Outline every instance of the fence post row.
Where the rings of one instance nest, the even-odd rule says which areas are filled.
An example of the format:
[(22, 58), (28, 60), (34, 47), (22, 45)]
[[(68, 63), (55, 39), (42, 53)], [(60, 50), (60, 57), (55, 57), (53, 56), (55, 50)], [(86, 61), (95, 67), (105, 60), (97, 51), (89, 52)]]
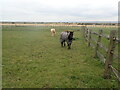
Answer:
[[(116, 44), (117, 44), (116, 41), (117, 40), (116, 35), (117, 34), (116, 30), (113, 30), (111, 31), (109, 37), (110, 35), (109, 40), (109, 44), (106, 56), (105, 64), (105, 68), (103, 76), (106, 80), (107, 79), (111, 78), (111, 74), (112, 70), (113, 72), (116, 76), (119, 81), (120, 81), (120, 71), (119, 73), (120, 69), (119, 67), (118, 70), (118, 71), (113, 67), (112, 66), (113, 57)], [(88, 42), (88, 46), (90, 46), (92, 42), (91, 41), (91, 34), (93, 33), (94, 35), (94, 32), (91, 32), (91, 30), (88, 30), (87, 27), (84, 27), (83, 31), (84, 29), (84, 36), (85, 40), (89, 41)], [(100, 46), (100, 44), (102, 36), (103, 31), (101, 30), (99, 30), (99, 34), (95, 33), (97, 35), (98, 35), (98, 40), (95, 42), (97, 43), (95, 49), (95, 53), (94, 57), (99, 57), (98, 53), (98, 49)], [(120, 65), (120, 63), (118, 59), (118, 65)], [(118, 45), (120, 45), (119, 42)], [(120, 49), (119, 46), (118, 49)], [(119, 58), (119, 56), (117, 57)]]
[(99, 30), (99, 34), (98, 38), (95, 49), (95, 53), (94, 58), (97, 58), (98, 57), (97, 53), (99, 46), (100, 41), (101, 43), (101, 39), (103, 31), (101, 30)]
[(108, 48), (107, 57), (105, 62), (105, 66), (104, 77), (105, 79), (109, 79), (111, 76), (111, 69), (110, 65), (112, 64), (114, 51), (115, 47), (116, 31), (114, 30), (110, 32), (110, 42)]

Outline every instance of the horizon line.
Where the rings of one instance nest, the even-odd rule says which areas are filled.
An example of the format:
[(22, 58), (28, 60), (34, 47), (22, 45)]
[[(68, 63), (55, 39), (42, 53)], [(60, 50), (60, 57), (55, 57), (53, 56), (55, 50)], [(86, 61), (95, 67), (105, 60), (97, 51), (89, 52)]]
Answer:
[(77, 22), (86, 21), (90, 21), (99, 22), (97, 21), (102, 22), (100, 21), (104, 22), (108, 22), (113, 21), (111, 22), (117, 21), (118, 22), (120, 20), (86, 20), (74, 21), (22, 21), (18, 20), (18, 21), (13, 20), (15, 21), (11, 21), (7, 20), (9, 21), (6, 20), (4, 21), (0, 21), (1, 22)]

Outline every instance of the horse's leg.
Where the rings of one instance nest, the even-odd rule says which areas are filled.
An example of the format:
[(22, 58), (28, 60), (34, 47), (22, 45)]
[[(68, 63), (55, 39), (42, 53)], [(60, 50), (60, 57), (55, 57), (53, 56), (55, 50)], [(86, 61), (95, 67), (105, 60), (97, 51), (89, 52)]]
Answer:
[(57, 32), (54, 32), (54, 37), (56, 33)]
[(66, 46), (65, 42), (64, 41), (64, 46)]
[(67, 42), (68, 46), (68, 49), (71, 49), (71, 42), (69, 41)]
[(68, 49), (71, 49), (71, 46), (70, 48), (71, 44), (68, 44)]
[(61, 42), (61, 47), (63, 47), (63, 42)]

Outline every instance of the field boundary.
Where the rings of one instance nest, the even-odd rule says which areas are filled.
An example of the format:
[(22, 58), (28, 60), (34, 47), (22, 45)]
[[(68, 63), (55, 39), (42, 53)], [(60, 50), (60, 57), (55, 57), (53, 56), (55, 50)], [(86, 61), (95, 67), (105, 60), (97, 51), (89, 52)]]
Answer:
[(94, 27), (105, 27), (105, 28), (109, 27), (113, 28), (112, 27), (118, 28), (120, 26), (114, 25), (84, 25), (70, 24), (9, 24), (5, 23), (7, 24), (3, 23), (0, 23), (0, 26), (81, 26)]
[[(110, 33), (110, 35), (107, 35), (103, 34), (103, 30), (99, 30), (99, 33), (94, 32), (91, 30), (90, 30), (86, 27), (82, 27), (84, 37), (88, 45), (89, 46), (93, 47), (95, 51), (94, 54), (94, 58), (98, 58), (97, 57), (105, 64), (104, 77), (106, 79), (112, 78), (111, 77), (111, 72), (113, 72), (117, 78), (119, 82), (120, 80), (120, 74), (119, 70), (116, 69), (112, 66), (113, 58), (114, 57), (118, 59), (120, 59), (120, 55), (118, 55), (114, 52), (115, 48), (119, 43), (120, 45), (120, 39), (118, 38), (117, 38), (116, 34), (117, 34), (116, 30), (112, 30)], [(101, 38), (107, 38), (105, 39), (109, 40), (109, 45), (110, 46), (106, 47), (101, 43)], [(98, 48), (102, 48), (106, 53), (106, 55), (104, 55), (101, 53), (100, 53)], [(91, 37), (92, 34), (96, 35), (98, 38), (96, 39)], [(95, 44), (92, 43), (94, 40)]]

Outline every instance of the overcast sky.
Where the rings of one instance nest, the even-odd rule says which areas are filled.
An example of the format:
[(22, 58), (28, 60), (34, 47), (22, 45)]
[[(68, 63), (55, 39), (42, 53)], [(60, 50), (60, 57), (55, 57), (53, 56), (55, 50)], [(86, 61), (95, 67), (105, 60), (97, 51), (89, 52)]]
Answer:
[(120, 0), (0, 0), (0, 6), (1, 16), (0, 21), (26, 21), (43, 22), (55, 22), (68, 21), (66, 22), (73, 21), (77, 22), (82, 21), (117, 21), (118, 19), (118, 1)]

